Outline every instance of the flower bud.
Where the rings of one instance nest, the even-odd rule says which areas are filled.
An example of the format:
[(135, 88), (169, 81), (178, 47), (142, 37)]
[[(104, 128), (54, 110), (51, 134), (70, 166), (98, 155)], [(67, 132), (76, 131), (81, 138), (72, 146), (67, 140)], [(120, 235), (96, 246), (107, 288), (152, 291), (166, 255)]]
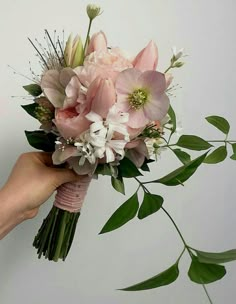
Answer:
[(67, 67), (69, 67), (74, 68), (83, 64), (84, 57), (82, 40), (81, 39), (78, 35), (73, 39), (75, 40), (72, 39), (72, 35), (70, 35), (66, 43), (65, 51), (64, 52), (64, 56), (66, 63)]
[(87, 14), (90, 20), (92, 20), (98, 16), (100, 14), (101, 8), (100, 6), (94, 4), (91, 4), (87, 5)]
[(176, 62), (173, 67), (178, 68), (182, 67), (184, 64), (184, 62)]

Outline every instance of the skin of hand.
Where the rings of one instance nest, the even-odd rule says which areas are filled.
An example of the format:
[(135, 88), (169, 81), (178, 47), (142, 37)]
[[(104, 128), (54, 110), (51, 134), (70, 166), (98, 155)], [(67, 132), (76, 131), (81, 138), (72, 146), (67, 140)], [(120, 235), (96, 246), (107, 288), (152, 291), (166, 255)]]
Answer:
[(51, 153), (41, 152), (29, 152), (21, 155), (18, 159), (5, 185), (0, 191), (0, 239), (2, 238), (18, 224), (25, 220), (30, 219), (36, 216), (40, 207), (53, 193), (58, 187), (64, 183), (71, 182), (75, 182), (79, 180), (79, 176), (69, 169), (59, 168), (53, 166)]

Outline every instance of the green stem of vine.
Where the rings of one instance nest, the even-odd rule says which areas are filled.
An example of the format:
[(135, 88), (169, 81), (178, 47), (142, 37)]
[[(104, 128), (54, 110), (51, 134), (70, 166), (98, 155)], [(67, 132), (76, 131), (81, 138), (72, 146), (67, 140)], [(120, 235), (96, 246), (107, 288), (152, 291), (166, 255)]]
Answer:
[[(166, 209), (162, 206), (161, 208), (163, 211), (171, 221), (180, 237), (184, 245), (184, 249), (181, 254), (177, 261), (179, 261), (183, 254), (185, 250), (187, 250), (189, 254), (191, 259), (192, 259), (193, 254), (190, 249), (190, 248), (187, 244), (180, 230), (172, 217)], [(139, 183), (139, 187), (138, 190), (141, 186), (143, 188), (144, 192), (149, 193), (151, 192), (144, 186), (144, 184), (136, 177), (133, 178)], [(207, 290), (205, 285), (202, 283), (203, 288), (210, 303), (210, 304), (214, 304), (213, 303)]]
[(213, 301), (212, 301), (210, 296), (205, 285), (206, 284), (202, 284), (203, 290), (204, 288), (205, 294), (206, 294), (208, 299), (210, 303), (211, 304), (213, 304)]

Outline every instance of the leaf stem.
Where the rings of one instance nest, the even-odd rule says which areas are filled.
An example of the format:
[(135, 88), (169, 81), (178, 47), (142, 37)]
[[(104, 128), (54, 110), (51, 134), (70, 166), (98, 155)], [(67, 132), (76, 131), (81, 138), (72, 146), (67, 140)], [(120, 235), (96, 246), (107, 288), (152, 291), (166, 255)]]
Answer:
[(205, 285), (205, 284), (202, 283), (202, 286), (204, 290), (206, 295), (207, 295), (208, 301), (209, 299), (210, 304), (213, 304), (213, 302), (209, 294)]
[(236, 141), (234, 140), (206, 140), (209, 142), (218, 142), (231, 143), (236, 143)]

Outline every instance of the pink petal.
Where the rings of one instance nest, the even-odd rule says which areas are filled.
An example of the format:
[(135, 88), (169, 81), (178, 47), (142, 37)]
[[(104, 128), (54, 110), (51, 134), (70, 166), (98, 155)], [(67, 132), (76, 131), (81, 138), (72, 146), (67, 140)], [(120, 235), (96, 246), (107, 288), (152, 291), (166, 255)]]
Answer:
[(166, 75), (165, 73), (166, 87), (167, 88), (168, 88), (172, 82), (173, 80), (173, 75), (171, 73), (167, 73)]
[(157, 65), (158, 61), (158, 50), (156, 44), (152, 41), (150, 41), (146, 48), (143, 49), (136, 57), (133, 62), (133, 66), (141, 71), (152, 70), (156, 70)]
[(116, 90), (117, 94), (129, 94), (135, 89), (139, 86), (139, 77), (140, 77), (142, 73), (138, 70), (133, 68), (129, 69), (127, 69), (121, 72), (118, 76), (116, 82)]
[(72, 77), (76, 75), (74, 71), (70, 68), (68, 67), (63, 69), (62, 69), (60, 73), (60, 82), (64, 88), (67, 86), (70, 81)]
[(139, 78), (140, 83), (142, 84), (143, 88), (147, 88), (152, 94), (156, 96), (164, 93), (166, 89), (166, 84), (165, 75), (159, 72), (155, 71), (147, 71), (143, 73), (142, 73), (140, 77)]
[(145, 104), (143, 109), (146, 116), (149, 120), (154, 121), (163, 119), (166, 115), (168, 111), (169, 107), (169, 100), (168, 96), (164, 93), (163, 95), (159, 96), (158, 95), (158, 99), (154, 99), (150, 101)]
[(103, 118), (106, 118), (109, 110), (114, 104), (116, 100), (116, 96), (115, 89), (113, 83), (111, 79), (102, 79), (100, 83), (95, 96), (92, 102), (91, 110), (98, 114), (99, 115)]
[(91, 123), (91, 122), (86, 119), (83, 115), (79, 115), (74, 117), (65, 119), (60, 119), (56, 117), (56, 118), (54, 121), (55, 124), (60, 134), (66, 139), (70, 138), (71, 137), (76, 139), (77, 138), (85, 131), (88, 130)]
[(139, 128), (143, 127), (150, 121), (145, 115), (143, 109), (135, 110), (134, 111), (133, 109), (129, 111), (129, 118), (128, 125), (132, 128)]
[(99, 31), (101, 32), (96, 33), (91, 37), (90, 42), (87, 49), (86, 54), (87, 55), (95, 51), (107, 51), (107, 39), (104, 33), (105, 32)]
[(63, 102), (65, 97), (64, 93), (64, 89), (60, 82), (60, 75), (59, 71), (55, 70), (48, 70), (43, 76), (41, 82), (41, 86), (43, 91), (46, 96), (50, 101), (56, 108), (61, 107), (63, 106)]
[(62, 108), (64, 103), (65, 95), (59, 92), (58, 90), (50, 88), (46, 88), (42, 90), (47, 98), (48, 98), (55, 108)]
[(75, 106), (77, 104), (77, 100), (80, 92), (80, 86), (81, 86), (78, 78), (76, 77), (78, 76), (73, 76), (67, 86), (65, 90), (67, 96), (64, 102), (64, 108)]
[(86, 160), (83, 166), (79, 166), (79, 158), (75, 157), (74, 157), (70, 159), (69, 158), (68, 162), (76, 173), (79, 175), (91, 175), (95, 172), (97, 165), (97, 161), (95, 164), (91, 164)]
[(53, 163), (54, 165), (58, 165), (63, 163), (68, 159), (71, 157), (77, 156), (78, 155), (78, 151), (76, 147), (74, 147), (70, 146), (72, 147), (67, 147), (64, 151), (60, 150), (56, 150), (53, 154), (52, 157)]

